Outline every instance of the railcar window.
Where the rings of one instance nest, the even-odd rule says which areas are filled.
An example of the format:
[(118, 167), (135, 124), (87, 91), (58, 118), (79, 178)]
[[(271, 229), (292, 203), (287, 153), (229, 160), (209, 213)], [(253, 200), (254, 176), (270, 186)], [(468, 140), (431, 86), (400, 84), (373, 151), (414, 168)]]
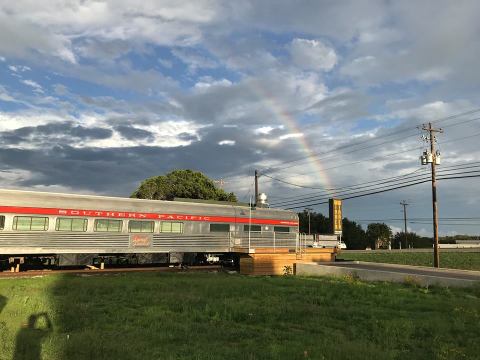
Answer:
[(274, 232), (290, 232), (290, 228), (289, 227), (275, 226), (274, 228)]
[(122, 230), (123, 221), (122, 220), (102, 219), (96, 219), (95, 222), (94, 230), (97, 232), (121, 232)]
[(13, 223), (13, 230), (28, 231), (44, 231), (48, 230), (48, 217), (20, 216), (15, 216)]
[(1, 215), (0, 216), (0, 230), (3, 230), (5, 225), (5, 216)]
[(182, 222), (173, 222), (163, 221), (162, 223), (161, 221), (160, 232), (173, 233), (183, 233), (183, 227), (184, 223)]
[(82, 232), (86, 232), (87, 230), (88, 220), (83, 218), (77, 219), (79, 218), (57, 218), (56, 222), (56, 226), (55, 230), (58, 231), (65, 231)]
[(253, 232), (260, 232), (261, 230), (261, 226), (259, 225), (244, 225), (244, 232), (248, 232), (249, 231), (249, 227), (250, 227), (250, 231)]
[(210, 232), (229, 232), (230, 230), (230, 225), (228, 224), (210, 224)]
[(154, 221), (140, 221), (130, 220), (129, 223), (129, 232), (134, 233), (140, 232), (153, 233), (154, 231)]

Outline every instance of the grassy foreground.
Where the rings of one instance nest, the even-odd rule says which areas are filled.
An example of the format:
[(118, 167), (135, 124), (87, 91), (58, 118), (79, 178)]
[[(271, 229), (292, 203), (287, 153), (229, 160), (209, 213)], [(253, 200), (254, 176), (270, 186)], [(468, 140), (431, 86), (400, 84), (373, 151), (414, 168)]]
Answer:
[[(394, 252), (390, 253), (386, 252), (378, 253), (355, 253), (341, 252), (337, 258), (347, 260), (352, 260), (398, 264), (422, 266), (433, 266), (433, 253), (417, 252)], [(440, 266), (443, 268), (451, 268), (480, 271), (480, 252), (440, 252)]]
[(480, 352), (480, 288), (466, 289), (418, 288), (411, 286), (377, 283), (364, 283), (349, 279), (344, 280), (285, 277), (250, 277), (217, 273), (128, 273), (90, 276), (61, 275), (24, 279), (0, 279), (0, 359), (306, 359), (475, 359)]

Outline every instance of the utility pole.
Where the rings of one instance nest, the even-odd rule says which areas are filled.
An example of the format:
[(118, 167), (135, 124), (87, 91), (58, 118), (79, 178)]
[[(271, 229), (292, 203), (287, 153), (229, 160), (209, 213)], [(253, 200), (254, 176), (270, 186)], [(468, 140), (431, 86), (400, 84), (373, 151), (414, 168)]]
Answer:
[(427, 131), (428, 135), (425, 140), (430, 142), (430, 152), (425, 151), (421, 157), (422, 165), (427, 165), (429, 162), (431, 165), (431, 172), (432, 194), (433, 222), (434, 251), (434, 267), (439, 268), (439, 259), (438, 236), (438, 213), (437, 204), (436, 181), (436, 165), (440, 165), (440, 152), (435, 150), (435, 146), (436, 138), (435, 133), (443, 133), (443, 129), (434, 129), (431, 123), (428, 123), (428, 125), (423, 125), (421, 130)]
[(258, 184), (258, 176), (259, 178), (258, 170), (255, 170), (255, 196), (254, 201), (255, 207), (257, 204), (259, 195)]
[(314, 209), (310, 208), (305, 208), (306, 212), (307, 210), (308, 216), (308, 235), (311, 235), (311, 211)]
[(410, 205), (404, 200), (399, 204), (403, 206), (404, 220), (404, 230), (405, 244), (406, 248), (408, 248), (408, 244), (407, 229), (407, 217), (406, 206)]

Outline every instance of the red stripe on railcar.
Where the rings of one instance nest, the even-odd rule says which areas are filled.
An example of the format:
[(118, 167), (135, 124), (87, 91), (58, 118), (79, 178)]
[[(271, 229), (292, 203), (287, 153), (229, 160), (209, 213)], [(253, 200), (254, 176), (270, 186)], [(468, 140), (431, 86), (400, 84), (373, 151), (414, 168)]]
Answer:
[(4, 206), (0, 206), (0, 212), (5, 213), (52, 215), (63, 216), (96, 217), (118, 218), (139, 219), (173, 220), (180, 221), (220, 222), (229, 223), (239, 223), (246, 224), (250, 223), (255, 224), (274, 225), (299, 226), (297, 221), (273, 219), (268, 219), (237, 217), (214, 216), (202, 215), (178, 214), (150, 213), (126, 212), (113, 211), (93, 210), (66, 209), (58, 208), (42, 208), (26, 207)]

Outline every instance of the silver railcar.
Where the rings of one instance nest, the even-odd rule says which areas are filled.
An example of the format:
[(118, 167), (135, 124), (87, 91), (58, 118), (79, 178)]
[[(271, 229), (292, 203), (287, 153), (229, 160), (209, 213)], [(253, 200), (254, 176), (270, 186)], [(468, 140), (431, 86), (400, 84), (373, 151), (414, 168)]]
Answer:
[(94, 258), (122, 257), (139, 262), (181, 262), (184, 254), (234, 253), (238, 248), (255, 247), (295, 247), (298, 235), (298, 217), (294, 212), (276, 209), (262, 208), (251, 209), (247, 206), (173, 201), (164, 201), (83, 195), (51, 193), (0, 189), (0, 257), (7, 259), (35, 257), (40, 258), (53, 258), (59, 265), (91, 263)]

